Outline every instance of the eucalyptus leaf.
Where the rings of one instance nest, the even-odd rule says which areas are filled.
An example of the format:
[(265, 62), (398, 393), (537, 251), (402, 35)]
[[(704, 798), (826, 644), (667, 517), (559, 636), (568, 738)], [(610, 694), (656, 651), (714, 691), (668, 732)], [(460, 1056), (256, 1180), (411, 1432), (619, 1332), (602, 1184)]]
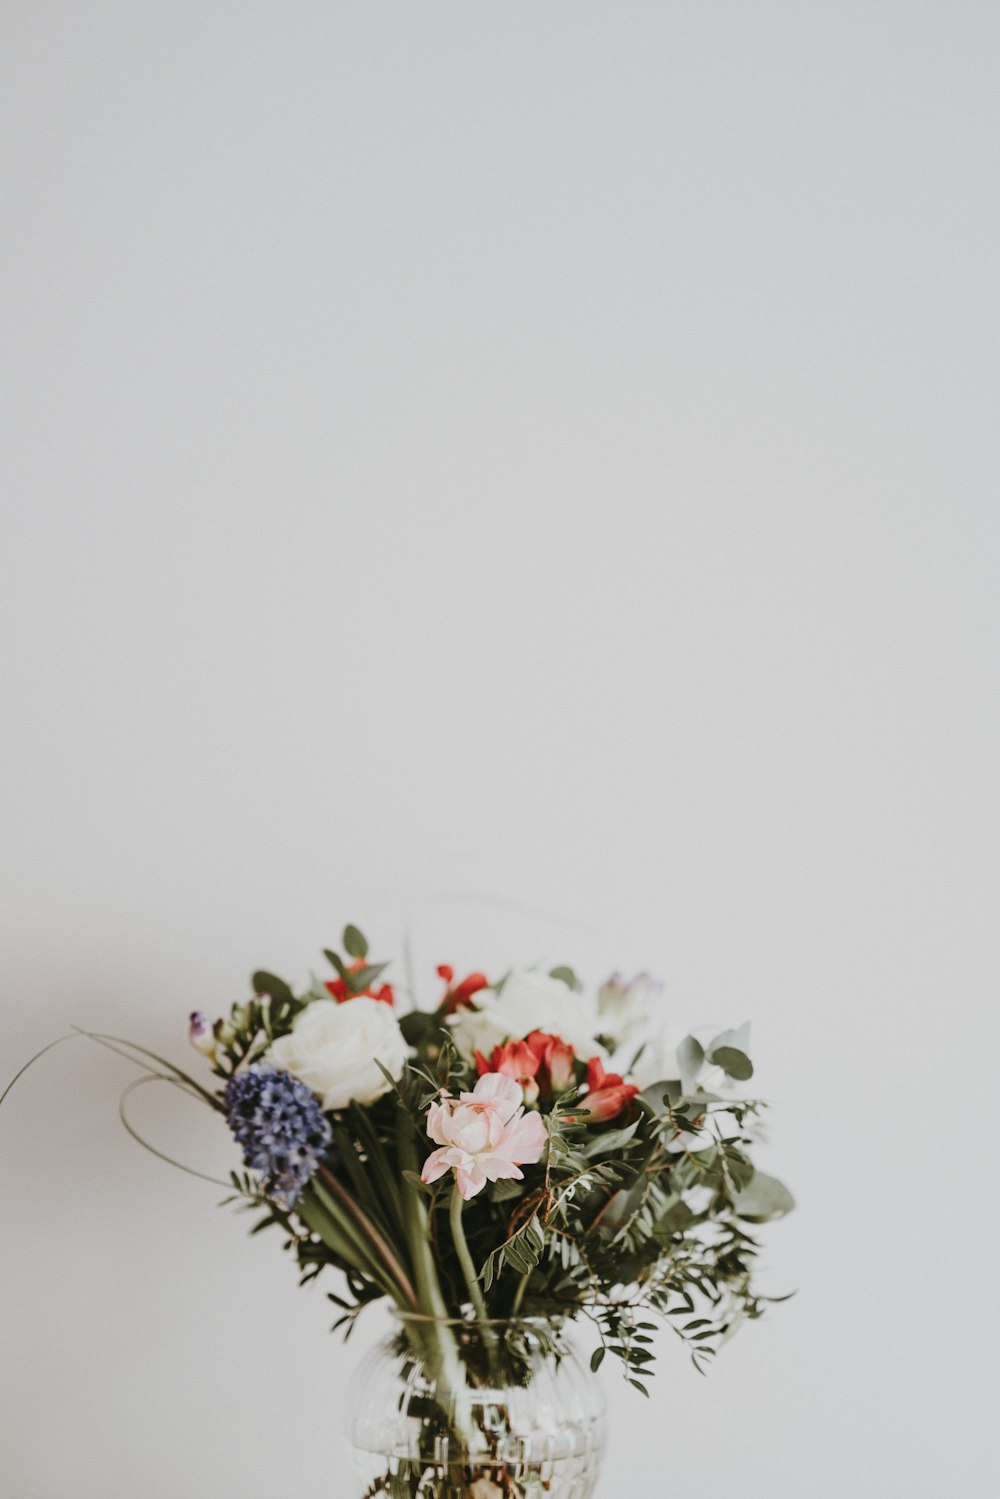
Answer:
[(750, 1222), (762, 1223), (784, 1216), (794, 1208), (795, 1202), (791, 1193), (779, 1180), (757, 1170), (747, 1187), (736, 1193), (734, 1200), (735, 1211), (740, 1218)]
[(677, 1059), (681, 1074), (681, 1084), (683, 1092), (687, 1094), (694, 1088), (705, 1057), (704, 1049), (694, 1036), (688, 1035), (677, 1046)]
[(691, 1208), (678, 1197), (656, 1221), (653, 1228), (655, 1238), (662, 1243), (671, 1239), (685, 1228), (695, 1216)]
[(753, 1066), (748, 1056), (740, 1050), (731, 1046), (721, 1046), (712, 1051), (709, 1056), (710, 1062), (721, 1067), (732, 1078), (737, 1081), (747, 1081), (753, 1076)]
[(658, 1081), (648, 1086), (638, 1095), (638, 1101), (648, 1103), (657, 1115), (665, 1113), (666, 1109), (680, 1098), (682, 1090), (680, 1079)]
[(345, 927), (342, 938), (345, 951), (353, 958), (363, 960), (368, 956), (368, 943), (359, 929), (355, 926), (350, 924)]
[(592, 1159), (604, 1154), (621, 1150), (633, 1140), (640, 1121), (636, 1120), (628, 1126), (610, 1131), (598, 1136), (588, 1143), (582, 1153), (587, 1159)]
[(348, 980), (348, 970), (343, 961), (337, 953), (329, 949), (324, 949), (324, 955), (336, 970), (340, 978), (347, 982)]
[(356, 971), (347, 971), (346, 978), (348, 987), (355, 996), (360, 994), (371, 986), (384, 971), (388, 967), (388, 963), (383, 963), (367, 965)]
[(294, 1001), (294, 995), (289, 985), (279, 977), (265, 970), (259, 970), (253, 973), (251, 981), (255, 995), (270, 995), (273, 1000)]

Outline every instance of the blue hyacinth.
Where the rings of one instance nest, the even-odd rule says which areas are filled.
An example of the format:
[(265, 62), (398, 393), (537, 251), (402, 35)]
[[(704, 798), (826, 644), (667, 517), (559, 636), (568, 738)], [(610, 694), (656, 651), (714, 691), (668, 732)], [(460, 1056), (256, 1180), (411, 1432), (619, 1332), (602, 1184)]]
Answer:
[(226, 1117), (236, 1139), (243, 1148), (245, 1164), (260, 1175), (263, 1189), (290, 1209), (321, 1162), (329, 1153), (332, 1140), (332, 1128), (311, 1090), (301, 1080), (261, 1062), (230, 1078), (223, 1095)]

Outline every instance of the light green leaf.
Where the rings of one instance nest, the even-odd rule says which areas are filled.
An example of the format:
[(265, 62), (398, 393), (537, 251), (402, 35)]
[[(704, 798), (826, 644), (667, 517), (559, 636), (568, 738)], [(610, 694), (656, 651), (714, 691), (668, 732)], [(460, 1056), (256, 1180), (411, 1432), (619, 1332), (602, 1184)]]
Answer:
[(792, 1194), (779, 1180), (757, 1170), (748, 1186), (736, 1194), (734, 1200), (736, 1214), (746, 1221), (759, 1223), (782, 1217), (792, 1210), (795, 1204)]
[(685, 1094), (689, 1093), (694, 1087), (705, 1056), (703, 1047), (694, 1037), (689, 1035), (680, 1042), (677, 1048), (677, 1057), (681, 1075), (682, 1090)]

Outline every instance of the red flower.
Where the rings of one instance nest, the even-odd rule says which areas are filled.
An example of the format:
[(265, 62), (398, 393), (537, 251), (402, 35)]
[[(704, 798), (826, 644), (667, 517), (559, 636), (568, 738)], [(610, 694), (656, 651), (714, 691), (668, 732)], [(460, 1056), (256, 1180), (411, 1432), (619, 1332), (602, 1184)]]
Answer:
[(548, 1091), (558, 1093), (565, 1091), (574, 1082), (575, 1053), (570, 1045), (557, 1036), (535, 1030), (527, 1038), (526, 1043), (538, 1056), (547, 1075)]
[(574, 1080), (575, 1055), (571, 1047), (559, 1037), (535, 1030), (523, 1040), (511, 1041), (502, 1046), (496, 1046), (488, 1061), (479, 1051), (475, 1052), (478, 1074), (501, 1073), (517, 1080), (524, 1090), (525, 1100), (530, 1103), (536, 1101), (540, 1094), (548, 1099), (555, 1093), (564, 1091)]
[(437, 969), (437, 973), (445, 981), (447, 988), (438, 1010), (443, 1014), (450, 1014), (460, 1007), (468, 1005), (473, 995), (483, 989), (489, 987), (489, 981), (485, 975), (479, 972), (473, 972), (457, 984), (452, 984), (454, 969), (449, 964), (440, 964)]
[(588, 1092), (581, 1104), (581, 1111), (586, 1113), (589, 1121), (595, 1123), (604, 1122), (618, 1116), (639, 1090), (634, 1084), (625, 1083), (620, 1075), (605, 1072), (600, 1058), (594, 1057), (587, 1064)]
[[(376, 988), (370, 986), (357, 994), (350, 990), (346, 981), (341, 977), (325, 983), (325, 987), (338, 1004), (357, 997), (369, 997), (393, 1006), (395, 1002), (394, 992), (390, 984), (386, 983)], [(366, 965), (363, 960), (358, 960), (349, 967), (348, 973), (360, 972)]]
[(511, 1041), (502, 1046), (495, 1047), (489, 1061), (477, 1050), (475, 1054), (477, 1069), (480, 1076), (489, 1073), (498, 1073), (512, 1078), (519, 1083), (524, 1093), (525, 1102), (532, 1103), (538, 1098), (539, 1086), (536, 1080), (542, 1059), (527, 1041)]

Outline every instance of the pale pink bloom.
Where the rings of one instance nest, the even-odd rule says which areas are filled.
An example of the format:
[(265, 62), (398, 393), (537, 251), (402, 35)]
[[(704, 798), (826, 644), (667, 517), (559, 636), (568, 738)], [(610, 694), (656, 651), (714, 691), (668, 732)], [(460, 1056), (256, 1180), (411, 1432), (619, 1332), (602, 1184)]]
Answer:
[(548, 1138), (542, 1116), (536, 1112), (524, 1113), (522, 1087), (512, 1078), (500, 1073), (489, 1073), (479, 1078), (472, 1092), (462, 1092), (457, 1099), (442, 1094), (442, 1101), (429, 1106), (426, 1132), (440, 1148), (430, 1154), (421, 1172), (422, 1181), (432, 1183), (454, 1167), (459, 1194), (467, 1200), (477, 1194), (489, 1180), (524, 1177), (519, 1165), (538, 1162)]

